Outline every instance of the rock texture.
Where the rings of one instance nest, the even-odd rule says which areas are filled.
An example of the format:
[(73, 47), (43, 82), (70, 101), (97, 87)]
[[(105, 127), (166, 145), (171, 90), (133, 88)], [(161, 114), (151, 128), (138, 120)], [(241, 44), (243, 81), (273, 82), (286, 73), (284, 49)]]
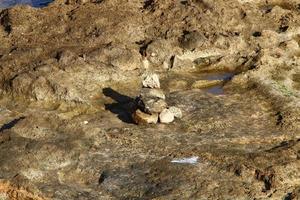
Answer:
[(151, 75), (146, 75), (143, 81), (142, 80), (143, 87), (148, 88), (160, 88), (160, 84), (159, 77), (157, 74), (149, 74)]
[[(300, 21), (299, 0), (163, 0), (56, 0), (47, 7), (38, 9), (27, 6), (18, 6), (8, 9), (0, 9), (0, 199), (25, 200), (105, 199), (299, 199), (300, 158), (300, 79)], [(159, 90), (149, 90), (148, 94), (166, 102), (168, 106), (176, 106), (182, 110), (182, 118), (173, 123), (137, 126), (131, 117), (137, 109), (134, 97), (139, 95), (142, 85), (141, 76), (150, 71), (161, 77), (158, 85), (156, 78), (146, 81), (152, 88), (164, 90), (165, 100)], [(193, 83), (198, 80), (221, 81), (208, 88), (192, 88)], [(198, 162), (192, 165), (174, 163), (170, 161), (190, 157), (198, 157)], [(155, 116), (139, 113), (148, 117)], [(231, 76), (219, 76), (227, 73)]]
[(173, 106), (172, 106), (168, 108), (171, 113), (173, 113), (174, 117), (179, 118), (179, 119), (183, 117), (183, 115), (181, 109), (177, 107)]

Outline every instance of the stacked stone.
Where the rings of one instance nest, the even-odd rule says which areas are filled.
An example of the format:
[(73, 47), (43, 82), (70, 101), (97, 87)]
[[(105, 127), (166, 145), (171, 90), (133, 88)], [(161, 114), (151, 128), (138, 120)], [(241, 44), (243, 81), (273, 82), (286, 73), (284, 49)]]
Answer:
[(132, 119), (138, 124), (155, 124), (159, 122), (162, 123), (169, 123), (173, 122), (175, 118), (182, 118), (182, 113), (180, 109), (176, 107), (168, 107), (168, 106), (165, 100), (165, 96), (164, 92), (160, 89), (160, 85), (159, 76), (156, 74), (150, 74), (145, 77), (142, 83), (143, 87), (139, 96), (134, 100), (137, 106), (137, 110), (133, 114)]

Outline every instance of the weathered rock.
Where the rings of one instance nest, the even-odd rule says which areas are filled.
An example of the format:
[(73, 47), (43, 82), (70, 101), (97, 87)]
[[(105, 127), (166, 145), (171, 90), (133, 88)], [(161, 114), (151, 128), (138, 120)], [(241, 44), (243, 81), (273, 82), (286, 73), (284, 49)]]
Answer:
[(113, 54), (109, 56), (110, 63), (114, 66), (119, 68), (120, 69), (125, 71), (128, 70), (134, 70), (139, 68), (142, 66), (142, 62), (140, 54), (136, 51), (132, 50), (131, 51), (127, 49), (115, 48), (117, 49), (113, 49), (110, 53)]
[(175, 118), (180, 118), (178, 119), (182, 118), (182, 112), (180, 108), (174, 106), (170, 106), (172, 107), (169, 107), (169, 111), (173, 113)]
[(192, 31), (192, 32), (185, 31), (180, 40), (181, 47), (189, 50), (193, 50), (202, 45), (206, 39), (204, 35), (196, 31)]
[(135, 111), (132, 116), (133, 121), (138, 124), (156, 124), (158, 121), (158, 115), (157, 113), (151, 114), (149, 114), (145, 113), (138, 109), (138, 110)]
[(174, 121), (174, 115), (169, 109), (165, 109), (160, 113), (159, 118), (160, 122), (163, 123), (170, 123)]
[(178, 57), (180, 56), (175, 56), (172, 64), (172, 69), (177, 70), (189, 70), (194, 69), (195, 65), (192, 59), (185, 59)]
[(224, 81), (220, 80), (199, 80), (195, 82), (194, 82), (192, 86), (192, 88), (197, 89), (205, 88), (214, 86), (222, 83)]
[(165, 99), (165, 95), (163, 91), (160, 89), (152, 88), (154, 89), (150, 88), (142, 88), (141, 93), (141, 97), (146, 98), (156, 98)]
[(72, 63), (77, 57), (75, 53), (69, 50), (64, 50), (66, 51), (59, 52), (56, 57), (57, 57), (58, 60), (60, 64), (65, 65)]
[(207, 57), (201, 57), (194, 60), (194, 64), (195, 63), (197, 67), (203, 67), (208, 66), (214, 63), (215, 63), (223, 57), (221, 56), (211, 56)]
[(138, 107), (138, 108), (144, 112), (149, 114), (158, 113), (162, 112), (167, 106), (167, 104), (163, 99), (155, 98), (145, 98), (139, 97), (135, 100)]
[(157, 74), (148, 74), (150, 75), (146, 75), (146, 76), (143, 80), (142, 85), (143, 83), (143, 87), (148, 88), (160, 88), (160, 84), (159, 77)]
[(1, 131), (0, 138), (0, 144), (1, 144), (5, 142), (10, 140), (11, 139), (9, 133), (2, 133)]
[[(151, 42), (147, 47), (146, 54), (149, 60), (149, 62), (150, 66), (155, 67), (164, 67), (165, 69), (169, 68), (171, 57), (175, 54), (179, 53), (179, 48), (176, 48), (170, 41), (162, 39), (158, 39)], [(163, 66), (166, 65), (168, 66)]]

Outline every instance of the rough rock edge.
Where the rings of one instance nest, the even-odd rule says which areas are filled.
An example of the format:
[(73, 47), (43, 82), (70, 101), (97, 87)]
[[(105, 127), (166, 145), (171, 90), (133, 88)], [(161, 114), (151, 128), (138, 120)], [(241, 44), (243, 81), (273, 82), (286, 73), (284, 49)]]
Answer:
[(48, 198), (40, 197), (40, 196), (28, 191), (24, 188), (20, 187), (20, 188), (15, 186), (8, 181), (6, 181), (0, 180), (0, 193), (4, 193), (8, 195), (8, 197), (12, 200), (24, 200), (28, 199), (37, 200), (49, 200)]

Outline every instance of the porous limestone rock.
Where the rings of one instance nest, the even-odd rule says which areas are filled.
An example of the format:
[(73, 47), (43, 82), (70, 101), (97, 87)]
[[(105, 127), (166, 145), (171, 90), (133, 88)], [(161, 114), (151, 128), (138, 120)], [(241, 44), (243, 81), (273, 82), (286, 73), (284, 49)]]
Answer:
[(150, 74), (148, 75), (144, 78), (142, 83), (143, 85), (143, 87), (148, 88), (160, 88), (160, 84), (159, 77), (157, 74)]

